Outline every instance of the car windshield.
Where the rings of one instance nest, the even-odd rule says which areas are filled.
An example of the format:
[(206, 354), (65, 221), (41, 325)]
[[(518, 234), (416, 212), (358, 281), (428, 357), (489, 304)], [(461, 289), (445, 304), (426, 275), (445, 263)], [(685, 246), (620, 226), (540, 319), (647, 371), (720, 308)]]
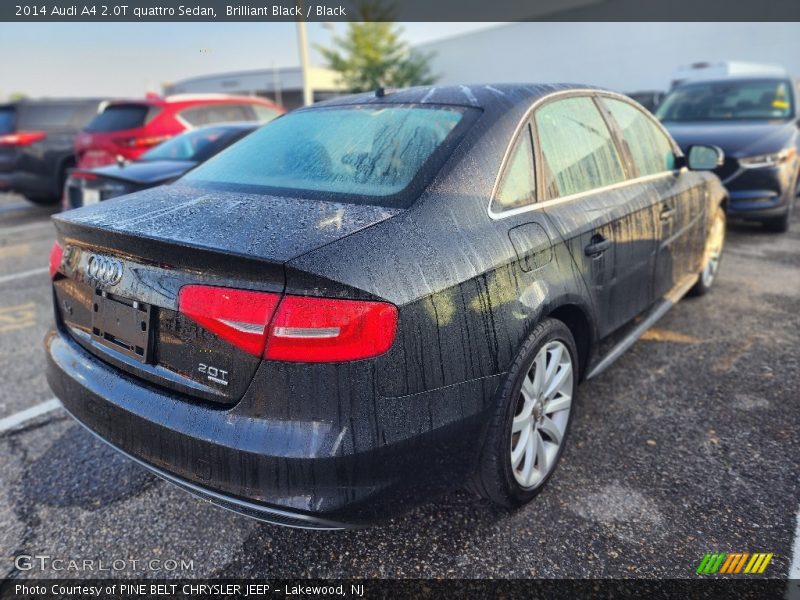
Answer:
[(791, 118), (794, 114), (789, 82), (784, 80), (755, 80), (751, 81), (709, 82), (686, 84), (673, 90), (659, 106), (656, 115), (661, 121), (712, 121), (735, 120), (771, 120)]
[(196, 169), (183, 179), (191, 181), (264, 187), (272, 190), (301, 191), (353, 196), (386, 197), (400, 193), (411, 183), (431, 156), (443, 143), (460, 122), (467, 109), (456, 107), (392, 106), (345, 106), (297, 111), (275, 120)]
[(211, 127), (187, 132), (177, 136), (159, 145), (142, 155), (138, 160), (143, 161), (175, 160), (182, 161), (195, 161), (200, 160), (204, 157), (211, 156), (223, 146), (225, 141), (230, 137), (232, 130), (226, 127)]
[(84, 129), (88, 132), (110, 132), (138, 128), (143, 126), (147, 118), (149, 110), (149, 106), (145, 104), (116, 104), (109, 106), (90, 121)]

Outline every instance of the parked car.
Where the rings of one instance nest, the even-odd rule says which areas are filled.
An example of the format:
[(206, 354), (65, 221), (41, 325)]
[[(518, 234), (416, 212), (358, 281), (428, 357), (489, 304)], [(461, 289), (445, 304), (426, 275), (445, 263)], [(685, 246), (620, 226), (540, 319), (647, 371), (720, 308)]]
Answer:
[(78, 167), (83, 169), (99, 167), (121, 160), (134, 160), (151, 148), (186, 130), (202, 126), (227, 122), (250, 122), (265, 123), (285, 112), (283, 108), (271, 101), (256, 97), (240, 97), (217, 94), (180, 94), (163, 98), (152, 94), (141, 100), (119, 101), (111, 103), (87, 125), (75, 139), (75, 152), (78, 158)]
[(214, 125), (191, 130), (175, 137), (144, 153), (136, 160), (89, 170), (79, 169), (72, 171), (65, 187), (63, 209), (68, 210), (174, 181), (190, 170), (255, 130), (260, 124), (251, 122)]
[(43, 204), (56, 203), (60, 197), (68, 170), (75, 166), (73, 146), (76, 133), (101, 111), (104, 100), (96, 98), (79, 99), (60, 99), (24, 100), (0, 106), (0, 190), (16, 192), (23, 195), (32, 202)]
[(56, 325), (46, 338), (48, 381), (68, 412), (118, 450), (181, 487), (232, 510), (278, 524), (311, 528), (336, 528), (369, 522), (465, 484), (499, 504), (515, 507), (532, 500), (552, 474), (564, 446), (579, 381), (598, 375), (690, 289), (704, 294), (714, 282), (723, 247), (726, 192), (715, 175), (688, 169), (711, 169), (722, 159), (717, 149), (695, 145), (685, 156), (653, 116), (625, 96), (589, 88), (545, 85), (420, 87), (337, 99), (295, 111), (267, 125), (172, 184), (54, 216), (57, 235), (51, 258)]
[(788, 230), (790, 216), (798, 189), (800, 130), (793, 82), (787, 78), (752, 77), (748, 78), (727, 78), (692, 82), (676, 87), (663, 101), (656, 114), (684, 150), (694, 143), (717, 145), (725, 152), (725, 162), (715, 171), (729, 191), (728, 216), (760, 222), (770, 230), (781, 232)]
[(663, 91), (640, 91), (626, 94), (631, 98), (643, 106), (649, 111), (654, 112), (663, 99), (665, 94)]

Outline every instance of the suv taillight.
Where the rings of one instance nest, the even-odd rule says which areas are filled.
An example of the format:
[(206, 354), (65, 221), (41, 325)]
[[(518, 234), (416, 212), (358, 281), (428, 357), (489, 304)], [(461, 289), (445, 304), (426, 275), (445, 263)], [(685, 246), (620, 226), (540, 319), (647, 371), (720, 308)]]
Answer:
[(394, 305), (382, 302), (295, 296), (207, 286), (191, 285), (181, 289), (179, 296), (179, 308), (180, 312), (242, 350), (271, 360), (295, 362), (337, 362), (372, 358), (385, 352), (391, 347), (396, 334), (398, 311)]
[(47, 133), (32, 131), (24, 131), (4, 135), (0, 135), (0, 146), (26, 146), (45, 139)]

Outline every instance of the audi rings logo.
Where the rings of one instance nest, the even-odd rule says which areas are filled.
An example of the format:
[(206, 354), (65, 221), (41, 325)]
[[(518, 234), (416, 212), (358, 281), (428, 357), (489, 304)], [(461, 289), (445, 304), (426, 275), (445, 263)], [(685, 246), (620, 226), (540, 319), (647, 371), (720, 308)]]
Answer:
[(93, 254), (88, 258), (87, 276), (96, 283), (101, 283), (110, 286), (115, 285), (121, 281), (123, 273), (123, 265), (121, 261), (107, 256)]

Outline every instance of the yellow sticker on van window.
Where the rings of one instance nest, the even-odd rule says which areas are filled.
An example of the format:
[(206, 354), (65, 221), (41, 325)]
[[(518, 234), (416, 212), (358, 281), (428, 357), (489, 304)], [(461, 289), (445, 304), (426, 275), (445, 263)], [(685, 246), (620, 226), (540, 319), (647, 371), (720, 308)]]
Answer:
[(777, 99), (772, 102), (772, 107), (778, 109), (787, 109), (789, 108), (789, 104), (788, 102), (784, 100), (779, 100)]

